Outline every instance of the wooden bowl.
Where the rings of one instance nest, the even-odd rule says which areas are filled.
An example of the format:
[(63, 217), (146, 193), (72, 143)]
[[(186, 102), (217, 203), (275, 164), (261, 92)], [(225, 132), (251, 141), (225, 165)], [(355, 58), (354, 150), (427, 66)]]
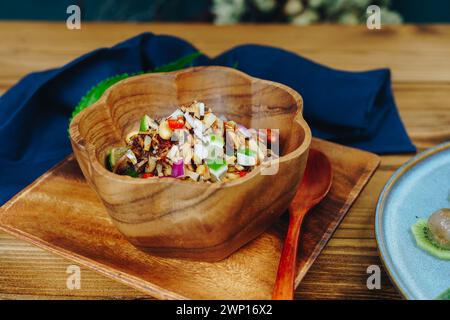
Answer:
[[(212, 66), (191, 68), (176, 72), (149, 74), (128, 78), (111, 87), (96, 103), (78, 114), (70, 124), (70, 136), (73, 150), (84, 176), (103, 202), (112, 220), (121, 232), (136, 246), (154, 254), (199, 260), (214, 261), (221, 260), (263, 232), (286, 210), (294, 195), (305, 168), (311, 137), (310, 129), (302, 117), (302, 98), (297, 92), (281, 84), (254, 78), (230, 68)], [(140, 118), (146, 113), (155, 118), (170, 115), (179, 105), (188, 104), (194, 100), (205, 102), (213, 111), (248, 127), (280, 129), (280, 156), (276, 175), (262, 175), (260, 166), (244, 177), (230, 182), (206, 183), (178, 180), (174, 178), (138, 179), (111, 173), (104, 166), (105, 153), (113, 146), (123, 145), (126, 134), (137, 128)]]

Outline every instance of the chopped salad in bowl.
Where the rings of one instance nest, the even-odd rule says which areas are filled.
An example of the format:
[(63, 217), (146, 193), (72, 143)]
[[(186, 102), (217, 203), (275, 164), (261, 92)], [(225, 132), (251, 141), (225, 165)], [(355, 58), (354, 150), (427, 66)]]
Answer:
[(128, 133), (125, 139), (125, 146), (114, 147), (109, 150), (106, 159), (106, 167), (112, 172), (137, 178), (170, 177), (185, 180), (200, 182), (224, 182), (237, 179), (244, 176), (267, 159), (276, 159), (278, 151), (278, 130), (259, 130), (249, 129), (225, 117), (214, 114), (211, 109), (201, 102), (194, 101), (189, 105), (180, 107), (167, 117), (159, 119), (154, 119), (148, 115), (144, 115), (140, 121), (139, 130)]

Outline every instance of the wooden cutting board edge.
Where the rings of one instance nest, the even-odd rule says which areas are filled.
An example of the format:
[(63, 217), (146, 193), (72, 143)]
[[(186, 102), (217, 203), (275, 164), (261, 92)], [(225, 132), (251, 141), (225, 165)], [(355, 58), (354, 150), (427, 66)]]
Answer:
[[(38, 238), (11, 227), (0, 224), (0, 229), (5, 232), (45, 250), (69, 260), (78, 263), (111, 279), (128, 285), (142, 292), (158, 299), (169, 299), (188, 300), (188, 298), (141, 279), (119, 271), (113, 272), (109, 266), (105, 265), (69, 251), (46, 243)], [(347, 212), (355, 201), (364, 188), (370, 178), (372, 177), (380, 163), (380, 157), (375, 154), (366, 151), (358, 150), (370, 154), (372, 159), (367, 165), (367, 169), (366, 173), (362, 174), (355, 185), (340, 212)], [(345, 216), (344, 213), (340, 218), (334, 222), (327, 232), (323, 234), (322, 239), (316, 246), (310, 260), (303, 266), (303, 270), (295, 277), (295, 289), (297, 287), (330, 239)], [(68, 160), (72, 160), (75, 155), (71, 154), (51, 168), (29, 185), (14, 196), (0, 208), (0, 223), (2, 219), (2, 212), (6, 211), (11, 206), (24, 195), (31, 191), (47, 178), (52, 175), (55, 170), (61, 166)]]
[[(303, 268), (297, 275), (295, 279), (294, 287), (297, 288), (300, 283), (321, 252), (325, 249), (325, 247), (335, 232), (337, 228), (344, 218), (358, 197), (364, 189), (370, 179), (375, 173), (381, 162), (381, 158), (377, 155), (373, 153), (358, 149), (355, 149), (362, 152), (364, 152), (371, 156), (371, 160), (367, 164), (367, 171), (363, 174), (359, 178), (357, 183), (353, 186), (352, 190), (349, 194), (344, 205), (339, 211), (346, 213), (341, 215), (339, 219), (332, 223), (327, 232), (323, 234), (321, 241), (317, 243), (315, 247), (312, 255), (307, 264), (303, 266)], [(345, 147), (348, 148), (354, 149), (350, 147)]]
[[(121, 282), (134, 288), (146, 294), (161, 300), (175, 299), (180, 300), (190, 300), (188, 298), (141, 279), (119, 271), (113, 272), (110, 267), (101, 263), (59, 247), (47, 243), (34, 236), (12, 227), (0, 224), (0, 230), (12, 235), (19, 239), (29, 243), (47, 251), (84, 266), (105, 276), (113, 280)], [(45, 173), (39, 177), (29, 185), (14, 196), (0, 208), (0, 223), (2, 219), (2, 213), (6, 211), (17, 201), (24, 195), (31, 191), (47, 178), (53, 174), (56, 169), (62, 166), (65, 162), (74, 158), (74, 154), (71, 154), (52, 167)]]

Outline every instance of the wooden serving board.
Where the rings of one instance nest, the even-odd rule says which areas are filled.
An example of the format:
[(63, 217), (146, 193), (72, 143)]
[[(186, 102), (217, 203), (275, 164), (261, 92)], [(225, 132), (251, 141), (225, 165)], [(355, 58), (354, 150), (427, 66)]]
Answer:
[[(73, 156), (69, 157), (46, 173), (0, 208), (0, 229), (47, 250), (53, 252), (161, 299), (270, 299), (275, 279), (284, 236), (287, 229), (287, 214), (269, 230), (226, 259), (215, 263), (199, 262), (158, 257), (147, 254), (135, 248), (120, 234), (110, 220), (105, 209), (94, 192), (87, 184)], [(323, 151), (331, 160), (334, 172), (333, 185), (327, 198), (306, 217), (299, 246), (298, 273), (296, 280), (296, 286), (300, 282), (331, 236), (336, 228), (379, 164), (379, 157), (370, 153), (315, 139), (312, 147)]]

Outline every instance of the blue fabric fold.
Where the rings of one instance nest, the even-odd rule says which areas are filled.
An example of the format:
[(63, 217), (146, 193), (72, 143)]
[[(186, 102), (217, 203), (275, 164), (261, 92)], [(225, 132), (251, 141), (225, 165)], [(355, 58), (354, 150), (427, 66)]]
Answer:
[[(0, 205), (7, 200), (71, 152), (67, 134), (68, 120), (74, 107), (85, 93), (96, 84), (108, 77), (123, 73), (147, 71), (170, 62), (198, 50), (189, 43), (176, 37), (145, 33), (113, 46), (92, 51), (59, 68), (28, 74), (0, 98)], [(285, 50), (266, 46), (252, 45), (241, 45), (213, 58), (204, 55), (196, 60), (196, 65), (216, 65), (231, 66), (238, 65), (238, 69), (253, 76), (286, 84), (300, 93), (304, 100), (304, 115), (311, 127), (314, 136), (381, 154), (414, 152), (415, 148), (411, 142), (400, 119), (393, 97), (389, 70), (383, 69), (361, 72), (338, 71), (316, 63)]]

